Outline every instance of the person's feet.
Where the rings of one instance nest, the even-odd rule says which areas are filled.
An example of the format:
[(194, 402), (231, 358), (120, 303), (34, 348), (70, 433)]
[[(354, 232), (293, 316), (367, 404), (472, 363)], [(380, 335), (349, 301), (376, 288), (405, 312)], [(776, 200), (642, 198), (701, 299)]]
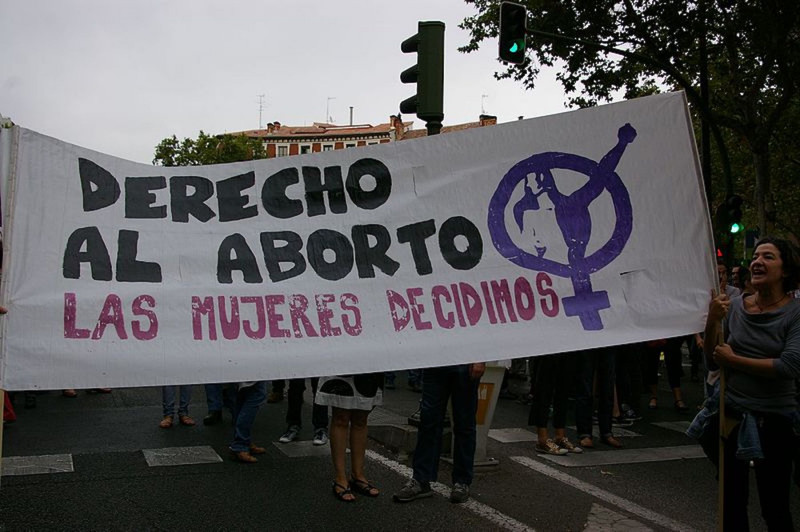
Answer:
[(312, 441), (313, 445), (318, 446), (326, 445), (329, 440), (327, 429), (323, 428), (315, 429), (313, 440)]
[(349, 483), (349, 487), (351, 490), (363, 495), (370, 497), (378, 497), (380, 494), (380, 490), (365, 479), (356, 479), (354, 476)]
[(649, 401), (648, 405), (648, 409), (653, 410), (657, 409), (658, 408), (658, 404), (656, 396), (652, 396)]
[(77, 393), (75, 389), (64, 389), (62, 392), (62, 396), (69, 398), (76, 398), (78, 394)]
[(333, 493), (341, 502), (355, 502), (356, 499), (350, 488), (339, 483), (335, 481), (332, 484)]
[(392, 496), (394, 501), (404, 503), (413, 501), (417, 499), (430, 497), (434, 494), (429, 483), (423, 484), (412, 478), (396, 493)]
[(203, 419), (203, 424), (207, 426), (215, 425), (221, 423), (222, 419), (222, 412), (218, 410), (210, 411)]
[(189, 416), (185, 414), (181, 415), (179, 415), (179, 420), (180, 424), (187, 426), (192, 426), (196, 425), (196, 423), (194, 419)]
[(160, 423), (159, 422), (159, 427), (163, 429), (168, 429), (172, 427), (173, 423), (173, 416), (169, 415), (168, 416), (164, 416)]
[(583, 449), (579, 446), (575, 445), (571, 442), (565, 437), (563, 438), (557, 438), (552, 441), (560, 448), (565, 450), (569, 453), (579, 454), (583, 452)]
[(252, 445), (251, 450), (245, 451), (237, 451), (231, 450), (236, 460), (242, 463), (255, 463), (259, 460), (251, 454), (252, 452)]
[(534, 447), (536, 452), (553, 455), (566, 455), (569, 451), (561, 448), (557, 445), (556, 445), (552, 439), (548, 439), (544, 441), (538, 441)]
[(613, 448), (618, 449), (622, 448), (623, 446), (622, 442), (613, 435), (610, 434), (603, 437), (601, 441), (605, 444)]
[(267, 450), (263, 447), (258, 446), (255, 444), (251, 444), (249, 447), (249, 453), (253, 455), (258, 455), (265, 454)]
[(450, 496), (450, 502), (452, 503), (459, 504), (467, 502), (470, 496), (469, 487), (468, 485), (459, 483), (454, 483)]
[(299, 433), (300, 427), (296, 425), (291, 425), (283, 435), (279, 437), (279, 442), (284, 443), (288, 443), (297, 440)]
[(594, 448), (593, 440), (591, 436), (585, 436), (581, 438), (580, 437), (578, 444), (582, 449), (590, 449)]

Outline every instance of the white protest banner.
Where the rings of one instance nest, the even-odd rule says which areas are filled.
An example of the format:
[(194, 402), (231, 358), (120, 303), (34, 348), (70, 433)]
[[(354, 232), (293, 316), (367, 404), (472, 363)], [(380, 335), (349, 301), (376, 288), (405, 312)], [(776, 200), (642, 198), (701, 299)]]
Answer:
[(206, 167), (155, 167), (125, 161), (19, 128), (3, 132), (14, 135), (4, 202), (6, 250), (3, 303), (11, 310), (3, 322), (2, 387), (11, 390), (138, 386), (236, 381), (369, 372), (538, 355), (687, 334), (700, 330), (714, 277), (710, 228), (685, 100), (680, 92), (541, 118), (377, 146)]

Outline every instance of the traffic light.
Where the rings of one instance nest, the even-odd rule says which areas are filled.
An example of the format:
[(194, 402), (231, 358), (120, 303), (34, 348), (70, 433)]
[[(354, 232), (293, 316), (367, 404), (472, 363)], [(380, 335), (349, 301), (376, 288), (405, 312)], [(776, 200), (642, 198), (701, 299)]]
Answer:
[(404, 41), (400, 46), (403, 53), (417, 53), (417, 64), (407, 69), (401, 73), (400, 78), (403, 83), (417, 83), (416, 95), (400, 102), (400, 113), (405, 114), (415, 114), (421, 119), (427, 122), (429, 134), (438, 133), (443, 119), (444, 47), (444, 37), (445, 23), (438, 21), (419, 21), (418, 26), (418, 33)]
[(744, 229), (742, 222), (742, 211), (741, 206), (743, 201), (741, 197), (737, 195), (732, 195), (726, 199), (726, 204), (729, 233), (734, 234), (738, 233)]
[(515, 64), (519, 64), (523, 63), (525, 59), (526, 43), (526, 30), (527, 10), (525, 6), (510, 2), (502, 2), (500, 8), (499, 37), (499, 58), (504, 61)]

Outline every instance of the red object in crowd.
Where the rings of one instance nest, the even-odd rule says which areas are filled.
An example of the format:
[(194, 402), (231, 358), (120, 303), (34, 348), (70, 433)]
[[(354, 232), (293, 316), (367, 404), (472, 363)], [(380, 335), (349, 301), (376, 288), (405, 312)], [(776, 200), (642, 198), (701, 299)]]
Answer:
[(16, 420), (16, 415), (9, 397), (7, 392), (2, 392), (4, 393), (3, 422), (12, 422)]

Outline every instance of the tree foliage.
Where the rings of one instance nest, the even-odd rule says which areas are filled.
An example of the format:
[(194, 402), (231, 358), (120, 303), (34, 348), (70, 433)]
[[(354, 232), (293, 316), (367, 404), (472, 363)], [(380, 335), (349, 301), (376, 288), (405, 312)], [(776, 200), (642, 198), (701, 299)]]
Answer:
[(242, 135), (225, 134), (212, 136), (201, 131), (196, 139), (186, 138), (180, 142), (175, 135), (163, 139), (155, 148), (153, 163), (164, 166), (186, 166), (218, 164), (266, 158), (266, 154), (263, 144), (256, 139), (252, 139)]
[[(695, 116), (706, 119), (712, 130), (717, 166), (728, 181), (715, 188), (714, 203), (720, 203), (731, 190), (743, 194), (759, 226), (766, 231), (779, 228), (798, 234), (798, 209), (779, 198), (787, 187), (794, 191), (800, 181), (797, 144), (793, 137), (800, 125), (798, 87), (800, 79), (800, 2), (783, 0), (521, 0), (528, 8), (528, 28), (568, 38), (529, 35), (529, 58), (523, 65), (507, 65), (495, 76), (513, 79), (533, 89), (542, 66), (556, 66), (569, 105), (583, 107), (606, 101), (621, 91), (627, 99), (665, 89), (684, 89)], [(478, 14), (466, 18), (460, 26), (470, 32), (470, 40), (460, 51), (475, 51), (485, 40), (498, 36), (499, 0), (464, 0), (475, 7)], [(709, 101), (707, 107), (701, 97), (700, 83), (703, 64), (708, 70)], [(773, 194), (773, 184), (781, 194)]]

